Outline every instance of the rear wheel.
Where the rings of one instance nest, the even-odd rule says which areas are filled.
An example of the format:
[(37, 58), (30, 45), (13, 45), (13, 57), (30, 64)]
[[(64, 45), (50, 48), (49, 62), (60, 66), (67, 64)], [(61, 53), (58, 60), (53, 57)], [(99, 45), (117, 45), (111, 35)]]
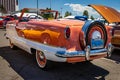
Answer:
[(52, 68), (53, 66), (53, 62), (46, 59), (45, 54), (41, 51), (37, 50), (36, 53), (36, 60), (38, 65), (41, 69), (46, 71), (47, 70)]
[(38, 51), (37, 49), (36, 54), (36, 60), (38, 64), (39, 67), (42, 68), (42, 69), (46, 67), (46, 65), (47, 61), (45, 56), (43, 52), (42, 51)]

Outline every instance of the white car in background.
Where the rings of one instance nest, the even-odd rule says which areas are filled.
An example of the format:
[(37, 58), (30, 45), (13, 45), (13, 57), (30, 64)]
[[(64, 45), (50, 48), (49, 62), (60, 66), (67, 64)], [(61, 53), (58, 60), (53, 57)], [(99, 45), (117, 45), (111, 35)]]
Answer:
[(80, 20), (84, 21), (88, 20), (88, 17), (87, 16), (68, 16), (63, 19), (67, 19)]

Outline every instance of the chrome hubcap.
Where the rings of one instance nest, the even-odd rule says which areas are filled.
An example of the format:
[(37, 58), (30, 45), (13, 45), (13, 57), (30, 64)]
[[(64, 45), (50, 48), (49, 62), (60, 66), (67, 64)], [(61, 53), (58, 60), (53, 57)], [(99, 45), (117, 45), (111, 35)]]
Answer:
[(42, 61), (44, 58), (44, 56), (40, 51), (39, 56)]
[(40, 68), (44, 68), (46, 65), (46, 59), (44, 53), (40, 51), (37, 51), (36, 56), (37, 62)]

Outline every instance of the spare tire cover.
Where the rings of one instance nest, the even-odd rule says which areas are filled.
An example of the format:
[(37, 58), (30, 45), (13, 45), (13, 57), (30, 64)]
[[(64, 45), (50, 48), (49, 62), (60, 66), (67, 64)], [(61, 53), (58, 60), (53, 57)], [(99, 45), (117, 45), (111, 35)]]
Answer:
[(91, 23), (87, 30), (86, 37), (86, 44), (91, 46), (91, 49), (95, 49), (104, 48), (107, 41), (107, 33), (105, 27), (101, 22), (96, 21), (92, 23)]

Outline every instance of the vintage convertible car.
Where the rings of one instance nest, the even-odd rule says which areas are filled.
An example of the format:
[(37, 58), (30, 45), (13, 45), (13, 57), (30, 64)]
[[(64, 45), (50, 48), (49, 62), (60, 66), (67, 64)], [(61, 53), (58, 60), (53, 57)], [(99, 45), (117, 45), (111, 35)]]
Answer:
[[(30, 53), (31, 54), (36, 54), (36, 59), (39, 66), (42, 69), (48, 66), (48, 60), (52, 61), (61, 62), (75, 63), (78, 62), (87, 61), (103, 57), (110, 57), (111, 55), (112, 46), (111, 45), (111, 26), (105, 25), (99, 21), (79, 20), (65, 19), (45, 20), (41, 19), (21, 20), (24, 13), (25, 8), (22, 13), (20, 18), (17, 20), (11, 21), (7, 23), (6, 32), (7, 33), (6, 36), (9, 40), (10, 42), (10, 47), (13, 48), (16, 46)], [(117, 11), (112, 8), (100, 5), (88, 5), (90, 6), (97, 10), (108, 22), (114, 22), (110, 19), (114, 18), (112, 13), (117, 13)], [(56, 16), (58, 14), (57, 10), (56, 12)]]

